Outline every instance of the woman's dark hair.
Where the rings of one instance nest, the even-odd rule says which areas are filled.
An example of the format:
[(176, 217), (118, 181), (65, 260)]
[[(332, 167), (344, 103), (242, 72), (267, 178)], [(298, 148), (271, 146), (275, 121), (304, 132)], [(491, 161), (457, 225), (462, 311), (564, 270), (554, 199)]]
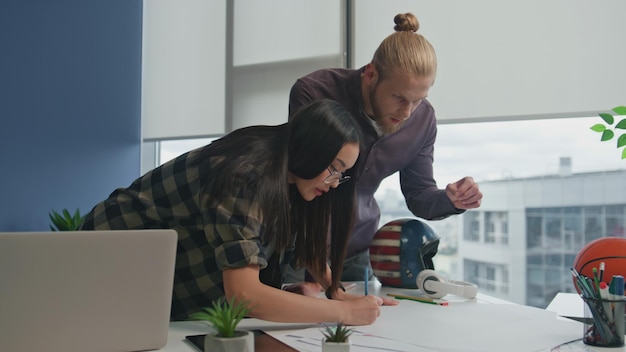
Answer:
[[(244, 182), (243, 192), (258, 203), (263, 213), (261, 239), (266, 244), (274, 239), (277, 251), (283, 250), (293, 243), (293, 236), (296, 236), (295, 256), (298, 263), (304, 265), (319, 277), (323, 275), (328, 258), (333, 269), (332, 288), (336, 289), (339, 285), (348, 239), (351, 232), (354, 218), (355, 186), (353, 179), (310, 201), (304, 200), (295, 187), (288, 184), (288, 171), (299, 178), (312, 179), (323, 173), (336, 157), (341, 148), (346, 144), (360, 144), (360, 133), (349, 112), (339, 103), (326, 99), (313, 102), (301, 108), (288, 123), (276, 126), (252, 126), (236, 130), (213, 142), (204, 152), (203, 160), (210, 164), (212, 182), (206, 182), (203, 198), (212, 202), (226, 195), (235, 175)], [(328, 237), (330, 229), (330, 254), (328, 250)], [(345, 173), (352, 174), (352, 168)]]
[[(355, 188), (355, 180), (350, 180), (327, 193), (310, 201), (305, 201), (295, 189), (292, 203), (293, 225), (297, 234), (295, 250), (297, 262), (303, 264), (319, 277), (324, 273), (328, 257), (332, 268), (332, 290), (336, 290), (339, 285), (347, 244), (352, 228), (354, 216)], [(303, 107), (295, 113), (290, 122), (288, 169), (296, 176), (306, 179), (317, 177), (330, 165), (345, 144), (360, 144), (360, 133), (350, 113), (340, 104), (331, 100), (321, 100), (317, 102)], [(328, 253), (328, 236), (330, 229), (330, 253)], [(346, 174), (351, 175), (353, 170), (348, 170)]]

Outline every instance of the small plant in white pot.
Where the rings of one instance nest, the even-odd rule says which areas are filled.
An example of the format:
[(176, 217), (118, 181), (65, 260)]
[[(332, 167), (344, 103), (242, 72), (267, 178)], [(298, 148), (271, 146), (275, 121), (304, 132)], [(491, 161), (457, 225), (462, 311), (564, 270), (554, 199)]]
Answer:
[(205, 335), (204, 342), (204, 351), (219, 352), (254, 352), (254, 334), (250, 331), (237, 330), (237, 326), (240, 322), (250, 311), (247, 302), (237, 301), (233, 297), (228, 301), (223, 298), (213, 302), (211, 307), (205, 307), (189, 316), (189, 320), (205, 320), (209, 322), (216, 332)]
[(334, 327), (326, 326), (325, 331), (321, 331), (324, 336), (322, 343), (322, 352), (346, 352), (350, 351), (350, 340), (349, 338), (353, 331), (341, 322)]

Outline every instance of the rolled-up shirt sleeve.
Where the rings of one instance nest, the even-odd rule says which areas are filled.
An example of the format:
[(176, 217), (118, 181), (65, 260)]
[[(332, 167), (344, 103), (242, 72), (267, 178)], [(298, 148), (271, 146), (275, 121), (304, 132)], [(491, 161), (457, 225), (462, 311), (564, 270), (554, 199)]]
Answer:
[(207, 238), (214, 242), (216, 264), (220, 270), (243, 267), (250, 265), (259, 265), (261, 269), (267, 267), (267, 253), (262, 241), (263, 237), (262, 212), (259, 205), (250, 194), (250, 190), (245, 192), (236, 188), (233, 196), (225, 197), (209, 209), (209, 216), (215, 220), (207, 225)]

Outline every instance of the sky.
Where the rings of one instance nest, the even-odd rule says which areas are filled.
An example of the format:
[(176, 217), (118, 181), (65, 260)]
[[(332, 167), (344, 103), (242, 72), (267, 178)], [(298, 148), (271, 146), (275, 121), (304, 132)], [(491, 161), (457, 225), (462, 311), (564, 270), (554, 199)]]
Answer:
[[(439, 124), (435, 150), (434, 175), (440, 188), (444, 188), (446, 184), (456, 181), (465, 176), (472, 176), (476, 182), (491, 180), (545, 175), (558, 173), (560, 157), (571, 157), (573, 173), (606, 170), (626, 169), (626, 160), (621, 159), (621, 148), (617, 149), (615, 136), (612, 141), (600, 142), (600, 133), (590, 130), (591, 125), (604, 122), (598, 117), (560, 119), (458, 124)], [(380, 189), (397, 188), (397, 174), (383, 181)]]
[[(612, 141), (600, 142), (600, 134), (589, 129), (592, 125), (603, 122), (599, 116), (594, 117), (561, 119), (473, 123), (459, 124), (439, 124), (435, 151), (434, 174), (439, 187), (444, 188), (449, 183), (456, 181), (465, 176), (472, 176), (476, 182), (501, 179), (509, 177), (517, 178), (558, 173), (560, 157), (570, 157), (572, 161), (572, 173), (607, 170), (626, 169), (626, 160), (621, 160), (621, 150), (616, 147), (616, 136)], [(172, 141), (162, 142), (162, 162), (170, 159), (196, 147), (208, 143), (207, 139)], [(397, 173), (384, 180), (378, 192), (383, 192), (387, 189), (399, 190)]]

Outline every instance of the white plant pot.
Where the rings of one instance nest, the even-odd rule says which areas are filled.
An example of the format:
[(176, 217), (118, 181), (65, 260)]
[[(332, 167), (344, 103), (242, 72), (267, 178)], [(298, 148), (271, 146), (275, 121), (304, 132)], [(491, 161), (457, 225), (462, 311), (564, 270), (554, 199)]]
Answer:
[(217, 352), (254, 352), (254, 334), (250, 331), (235, 331), (235, 337), (219, 337), (214, 334), (215, 333), (206, 335), (204, 342), (204, 351)]
[(322, 341), (322, 352), (349, 352), (351, 344), (349, 338), (347, 341), (342, 343), (332, 342), (328, 342), (325, 340)]

